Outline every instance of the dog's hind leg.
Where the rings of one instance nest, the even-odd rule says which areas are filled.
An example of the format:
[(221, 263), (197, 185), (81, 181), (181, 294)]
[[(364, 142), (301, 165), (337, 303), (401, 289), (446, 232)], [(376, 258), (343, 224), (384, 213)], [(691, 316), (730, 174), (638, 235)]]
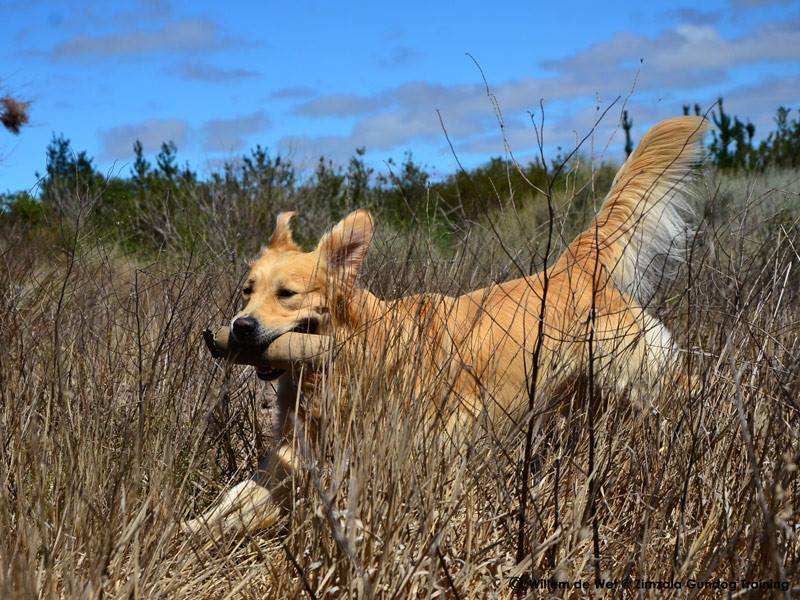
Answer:
[(600, 380), (605, 386), (626, 394), (638, 405), (647, 407), (658, 394), (662, 386), (674, 386), (680, 364), (678, 348), (666, 326), (658, 319), (631, 302), (626, 310), (599, 317), (597, 322), (596, 373), (600, 373)]

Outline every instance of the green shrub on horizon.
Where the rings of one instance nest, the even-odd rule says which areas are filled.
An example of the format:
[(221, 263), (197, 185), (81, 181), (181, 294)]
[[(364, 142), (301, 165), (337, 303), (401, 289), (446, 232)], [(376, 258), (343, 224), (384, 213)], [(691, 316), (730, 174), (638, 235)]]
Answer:
[[(134, 143), (134, 160), (129, 174), (103, 175), (85, 152), (74, 152), (68, 139), (55, 134), (47, 149), (46, 172), (40, 178), (38, 198), (24, 191), (0, 196), (3, 208), (0, 218), (5, 226), (52, 227), (57, 237), (72, 229), (68, 223), (89, 225), (94, 239), (119, 246), (127, 253), (145, 255), (162, 251), (181, 252), (206, 249), (234, 258), (254, 254), (271, 233), (274, 216), (284, 210), (299, 210), (304, 221), (297, 238), (309, 246), (326, 227), (354, 208), (369, 207), (380, 221), (382, 235), (408, 238), (420, 234), (443, 255), (453, 254), (455, 244), (473, 224), (499, 219), (507, 208), (523, 210), (537, 224), (547, 219), (546, 190), (565, 210), (564, 231), (574, 231), (586, 222), (610, 185), (618, 165), (607, 163), (591, 165), (578, 154), (564, 164), (560, 152), (548, 167), (538, 159), (520, 166), (498, 156), (477, 167), (435, 179), (429, 168), (407, 153), (399, 163), (388, 159), (386, 173), (377, 173), (364, 160), (366, 150), (358, 147), (345, 167), (321, 157), (312, 173), (303, 174), (290, 160), (258, 145), (239, 159), (227, 162), (204, 179), (188, 165), (180, 166), (176, 144), (165, 141), (152, 164), (145, 156), (141, 142)], [(753, 146), (754, 127), (724, 112), (721, 100), (712, 118), (718, 126), (709, 144), (710, 164), (720, 170), (763, 171), (772, 167), (800, 167), (800, 120), (791, 118), (789, 109), (779, 108), (775, 128), (757, 147)]]

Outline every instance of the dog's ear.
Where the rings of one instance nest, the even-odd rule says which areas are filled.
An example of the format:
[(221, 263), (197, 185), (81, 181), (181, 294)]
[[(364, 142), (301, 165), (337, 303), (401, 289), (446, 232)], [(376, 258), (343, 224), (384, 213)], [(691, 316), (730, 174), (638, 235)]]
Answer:
[(354, 285), (355, 279), (365, 256), (373, 236), (373, 223), (370, 213), (365, 210), (358, 210), (351, 213), (337, 224), (332, 230), (321, 238), (317, 250), (327, 266), (329, 273), (348, 289)]
[(299, 251), (300, 247), (294, 242), (290, 225), (292, 219), (298, 215), (293, 211), (279, 213), (276, 218), (276, 226), (268, 245), (268, 248), (275, 250), (284, 250)]

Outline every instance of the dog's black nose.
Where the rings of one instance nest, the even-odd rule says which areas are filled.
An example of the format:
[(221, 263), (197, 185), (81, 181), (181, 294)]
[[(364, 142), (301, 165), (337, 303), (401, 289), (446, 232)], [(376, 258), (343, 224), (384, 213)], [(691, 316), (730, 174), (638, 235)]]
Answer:
[(258, 324), (257, 320), (253, 317), (248, 316), (244, 317), (239, 317), (234, 321), (232, 326), (234, 334), (241, 337), (247, 337), (253, 334), (257, 330)]

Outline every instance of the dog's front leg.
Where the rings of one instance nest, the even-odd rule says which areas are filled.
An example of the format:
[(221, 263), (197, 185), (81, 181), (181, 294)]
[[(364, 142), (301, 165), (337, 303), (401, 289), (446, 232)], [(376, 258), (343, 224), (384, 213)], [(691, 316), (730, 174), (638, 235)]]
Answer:
[(291, 494), (293, 473), (297, 466), (294, 453), (290, 445), (286, 442), (261, 459), (258, 470), (251, 478), (238, 484), (226, 492), (216, 504), (199, 517), (182, 523), (183, 531), (193, 534), (206, 531), (213, 536), (228, 535), (236, 536), (254, 532), (271, 526), (276, 523), (291, 506)]
[(247, 480), (238, 484), (226, 492), (215, 505), (199, 517), (182, 523), (182, 530), (192, 534), (206, 531), (213, 535), (242, 535), (270, 527), (291, 509), (293, 482), (298, 463), (292, 444), (298, 442), (295, 429), (298, 425), (302, 433), (302, 420), (296, 417), (296, 411), (299, 400), (298, 387), (293, 377), (288, 373), (278, 380), (273, 434), (275, 439), (281, 440), (277, 447), (260, 460), (257, 471)]

